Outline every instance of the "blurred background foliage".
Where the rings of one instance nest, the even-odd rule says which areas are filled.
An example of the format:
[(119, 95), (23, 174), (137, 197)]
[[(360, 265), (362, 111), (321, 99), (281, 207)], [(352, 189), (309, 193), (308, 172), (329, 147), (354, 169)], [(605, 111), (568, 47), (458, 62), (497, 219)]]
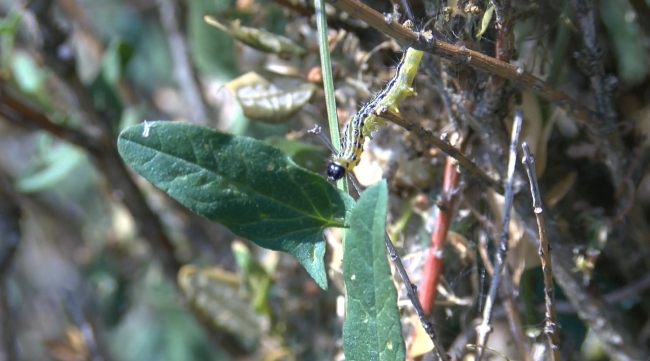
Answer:
[[(61, 132), (36, 131), (0, 121), (0, 172), (3, 184), (2, 201), (12, 206), (2, 215), (4, 224), (19, 225), (22, 232), (7, 226), (2, 238), (4, 250), (14, 250), (11, 234), (20, 239), (18, 251), (3, 259), (3, 293), (4, 346), (0, 360), (216, 360), (297, 359), (329, 359), (335, 351), (337, 319), (322, 317), (320, 299), (333, 303), (333, 294), (321, 293), (295, 261), (235, 240), (227, 230), (189, 212), (143, 181), (138, 181), (173, 248), (177, 265), (191, 262), (197, 266), (179, 273), (179, 290), (174, 272), (166, 272), (138, 230), (140, 220), (121, 202), (126, 195), (113, 186), (84, 144), (103, 153), (102, 135), (76, 144), (61, 139)], [(196, 121), (234, 133), (276, 137), (270, 142), (295, 155), (302, 164), (314, 162), (309, 153), (327, 158), (324, 148), (285, 139), (286, 127), (251, 126), (232, 97), (220, 85), (263, 61), (264, 54), (255, 54), (252, 61), (237, 63), (233, 37), (203, 22), (206, 13), (252, 21), (269, 30), (283, 33), (286, 22), (281, 8), (274, 6), (258, 14), (261, 5), (208, 0), (177, 1), (0, 1), (2, 39), (0, 77), (3, 89), (47, 115), (55, 125), (84, 134), (107, 130), (110, 139), (122, 128), (146, 119), (188, 119), (193, 115), (179, 90), (172, 39), (180, 40), (188, 52), (174, 49), (193, 69), (190, 82), (200, 89), (206, 117)], [(52, 42), (57, 46), (54, 63), (38, 53)], [(269, 289), (271, 276), (277, 277), (289, 271), (285, 285)], [(56, 28), (67, 37), (59, 43), (46, 37)], [(86, 117), (88, 109), (107, 126), (102, 128)], [(166, 10), (172, 12), (167, 24), (160, 22)], [(86, 93), (75, 100), (75, 89)], [(299, 300), (303, 294), (309, 295), (309, 303)], [(45, 25), (38, 16), (48, 18)]]

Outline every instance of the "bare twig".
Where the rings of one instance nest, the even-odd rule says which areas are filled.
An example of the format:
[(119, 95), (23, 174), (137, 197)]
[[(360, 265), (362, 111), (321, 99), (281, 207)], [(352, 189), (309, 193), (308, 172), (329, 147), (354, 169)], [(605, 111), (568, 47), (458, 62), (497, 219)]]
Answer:
[(548, 338), (552, 359), (553, 361), (560, 360), (558, 330), (556, 322), (556, 315), (552, 266), (550, 253), (551, 249), (547, 242), (544, 220), (542, 214), (543, 210), (534, 164), (534, 158), (530, 151), (528, 144), (525, 141), (522, 146), (524, 154), (523, 163), (529, 179), (533, 202), (533, 211), (536, 216), (540, 240), (538, 252), (541, 259), (541, 263), (544, 276), (544, 287), (546, 314), (546, 321), (544, 331)]
[(444, 361), (448, 361), (448, 355), (440, 340), (438, 338), (435, 332), (435, 326), (424, 311), (418, 297), (416, 286), (412, 283), (394, 246), (387, 233), (385, 235), (385, 243), (391, 260), (396, 267), (397, 271), (401, 278), (407, 291), (407, 295), (414, 307), (414, 309), (425, 331), (432, 341), (437, 354)]
[[(484, 347), (487, 343), (488, 336), (492, 329), (490, 324), (493, 306), (495, 302), (497, 292), (506, 263), (505, 262), (507, 253), (508, 241), (508, 235), (510, 216), (513, 198), (513, 188), (515, 167), (517, 158), (516, 149), (523, 119), (523, 115), (521, 109), (516, 109), (512, 131), (508, 164), (507, 179), (502, 218), (502, 230), (500, 239), (495, 257), (493, 275), (483, 311), (481, 324), (477, 326), (477, 344)], [(477, 360), (480, 361), (482, 354), (482, 347), (478, 349)]]
[(174, 63), (174, 71), (176, 80), (180, 88), (181, 93), (188, 109), (190, 119), (193, 123), (202, 124), (206, 124), (210, 118), (210, 111), (202, 92), (189, 56), (190, 52), (185, 38), (181, 30), (180, 13), (178, 6), (178, 2), (171, 0), (157, 0), (160, 19), (167, 38)]
[(375, 110), (376, 115), (384, 118), (404, 128), (408, 131), (416, 135), (421, 139), (437, 147), (449, 156), (455, 159), (462, 166), (500, 194), (504, 193), (503, 186), (497, 181), (488, 175), (465, 155), (460, 151), (446, 141), (437, 137), (430, 131), (423, 128), (393, 112), (385, 108), (379, 108)]
[[(582, 281), (578, 279), (573, 271), (574, 265), (571, 248), (574, 243), (569, 235), (561, 232), (557, 224), (553, 222), (545, 222), (545, 228), (548, 239), (554, 241), (552, 245), (554, 252), (551, 261), (554, 279), (562, 289), (577, 312), (578, 317), (596, 334), (605, 351), (611, 359), (630, 361), (645, 359), (646, 352), (637, 345), (632, 335), (619, 323), (620, 317), (615, 314), (616, 310), (606, 305), (597, 296), (583, 289)], [(515, 199), (515, 205), (519, 216), (524, 222), (527, 234), (531, 235), (530, 239), (536, 239), (538, 234), (537, 220), (530, 211), (532, 206), (530, 196), (520, 193)]]

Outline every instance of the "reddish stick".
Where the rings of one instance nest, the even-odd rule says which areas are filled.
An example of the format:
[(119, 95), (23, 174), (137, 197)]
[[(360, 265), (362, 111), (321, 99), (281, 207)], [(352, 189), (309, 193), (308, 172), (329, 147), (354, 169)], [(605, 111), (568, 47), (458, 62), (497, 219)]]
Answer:
[(443, 182), (441, 201), (438, 214), (437, 214), (426, 261), (423, 270), (422, 278), (419, 295), (420, 301), (425, 312), (429, 316), (432, 312), (437, 294), (437, 287), (443, 267), (443, 254), (444, 246), (451, 221), (451, 217), (454, 212), (458, 181), (458, 177), (457, 166), (453, 158), (447, 156)]

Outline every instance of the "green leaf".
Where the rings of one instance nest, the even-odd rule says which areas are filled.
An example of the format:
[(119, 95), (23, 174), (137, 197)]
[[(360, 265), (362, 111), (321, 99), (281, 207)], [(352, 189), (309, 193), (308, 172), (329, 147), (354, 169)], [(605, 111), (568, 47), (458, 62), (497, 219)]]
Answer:
[(343, 273), (347, 298), (346, 315), (343, 331), (344, 352), (347, 361), (393, 360), (405, 360), (405, 348), (402, 336), (396, 293), (390, 272), (384, 242), (386, 209), (387, 211), (387, 183), (383, 180), (364, 191), (352, 212), (350, 228), (344, 243)]
[(135, 53), (135, 49), (133, 45), (120, 39), (115, 39), (110, 44), (103, 56), (102, 61), (103, 75), (106, 81), (110, 84), (117, 84), (123, 73), (126, 66)]
[(484, 13), (482, 18), (480, 27), (476, 37), (479, 40), (486, 31), (490, 23), (494, 13), (494, 7), (492, 3), (489, 3)]
[(291, 157), (294, 162), (303, 167), (316, 172), (323, 170), (323, 160), (328, 158), (331, 154), (324, 148), (316, 145), (298, 140), (288, 139), (285, 137), (274, 136), (265, 139), (266, 143), (278, 148)]
[(644, 44), (644, 36), (637, 21), (638, 17), (631, 17), (630, 14), (636, 13), (630, 1), (622, 1), (600, 1), (600, 12), (610, 38), (617, 62), (618, 74), (622, 81), (629, 85), (634, 85), (638, 84), (644, 80), (648, 71), (647, 67), (649, 55)]
[(83, 164), (86, 158), (84, 153), (80, 149), (65, 143), (63, 143), (53, 148), (48, 148), (49, 153), (46, 153), (41, 165), (35, 169), (28, 169), (26, 173), (18, 178), (16, 185), (17, 189), (22, 192), (27, 193), (37, 192), (53, 188), (70, 176), (74, 169)]
[(222, 133), (213, 129), (192, 124), (158, 121), (133, 126), (123, 130), (118, 139), (119, 152), (127, 164), (146, 179), (194, 212), (214, 221), (220, 222), (234, 233), (248, 239), (262, 247), (286, 252), (294, 255), (319, 285), (325, 289), (327, 284), (323, 260), (325, 244), (321, 231), (326, 227), (343, 227), (347, 211), (352, 208), (352, 200), (348, 195), (339, 191), (320, 176), (297, 166), (288, 156), (277, 149), (254, 139)]

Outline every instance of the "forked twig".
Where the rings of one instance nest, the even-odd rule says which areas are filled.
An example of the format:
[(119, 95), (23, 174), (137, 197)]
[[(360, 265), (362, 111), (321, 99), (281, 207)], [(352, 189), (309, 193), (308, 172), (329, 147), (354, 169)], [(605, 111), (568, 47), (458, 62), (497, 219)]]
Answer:
[(555, 361), (560, 360), (559, 345), (559, 340), (557, 332), (556, 315), (553, 278), (552, 266), (550, 253), (551, 249), (547, 241), (546, 232), (543, 216), (543, 210), (541, 198), (534, 165), (534, 157), (531, 153), (528, 145), (525, 141), (522, 145), (524, 156), (522, 161), (529, 179), (531, 192), (533, 201), (533, 209), (537, 222), (540, 242), (538, 251), (541, 261), (544, 278), (544, 288), (546, 315), (544, 331), (547, 336), (551, 350), (551, 360)]

